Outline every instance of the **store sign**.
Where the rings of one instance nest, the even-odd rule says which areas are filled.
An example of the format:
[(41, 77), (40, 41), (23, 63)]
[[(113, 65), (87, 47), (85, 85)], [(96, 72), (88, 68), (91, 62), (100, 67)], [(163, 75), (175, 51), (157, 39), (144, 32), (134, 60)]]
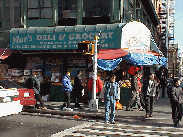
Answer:
[[(10, 38), (10, 47), (11, 49), (24, 50), (45, 50), (52, 49), (50, 50), (59, 49), (77, 49), (78, 43), (78, 42), (85, 41), (92, 41), (94, 40), (94, 36), (96, 36), (100, 33), (96, 31), (91, 31), (89, 32), (63, 32), (55, 33), (57, 32), (51, 33), (11, 33)], [(100, 48), (104, 49), (109, 48), (120, 48), (121, 36), (121, 30), (119, 29), (117, 30), (107, 31), (103, 31), (101, 34), (99, 42), (100, 46)]]
[(128, 23), (122, 28), (122, 33), (121, 48), (138, 49), (150, 50), (150, 41), (151, 33), (149, 29), (142, 23), (135, 21)]

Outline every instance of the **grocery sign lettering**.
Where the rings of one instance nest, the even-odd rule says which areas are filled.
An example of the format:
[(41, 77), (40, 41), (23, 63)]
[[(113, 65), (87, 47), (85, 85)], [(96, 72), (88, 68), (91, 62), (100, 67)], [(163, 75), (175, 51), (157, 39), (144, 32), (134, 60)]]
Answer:
[[(97, 32), (60, 32), (58, 33), (11, 33), (10, 36), (10, 49), (25, 50), (30, 50), (49, 49), (77, 49), (78, 42), (87, 41), (93, 41), (95, 36), (99, 35), (99, 33)], [(121, 33), (119, 33), (119, 30), (114, 30), (112, 31), (103, 31), (100, 36), (99, 44), (101, 45), (101, 48), (120, 48), (121, 37)]]

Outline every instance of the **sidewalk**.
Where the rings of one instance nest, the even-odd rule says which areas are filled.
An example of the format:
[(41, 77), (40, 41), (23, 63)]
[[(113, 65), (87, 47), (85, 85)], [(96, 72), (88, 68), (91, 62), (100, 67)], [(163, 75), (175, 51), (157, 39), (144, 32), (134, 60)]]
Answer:
[[(84, 104), (80, 105), (85, 109), (80, 109), (74, 108), (74, 103), (71, 103), (71, 108), (74, 110), (72, 111), (61, 110), (61, 106), (63, 105), (63, 102), (52, 102), (46, 101), (48, 102), (44, 102), (47, 108), (48, 108), (47, 110), (37, 109), (26, 109), (22, 112), (37, 113), (48, 114), (55, 115), (68, 116), (72, 116), (77, 115), (83, 118), (97, 119), (104, 120), (104, 115), (105, 109), (104, 111), (104, 106), (99, 106), (98, 112), (95, 112), (89, 111), (89, 108), (85, 106), (83, 106)], [(171, 113), (171, 109), (169, 101), (169, 98), (161, 98), (155, 101), (154, 108), (153, 117), (149, 118), (147, 118), (149, 122), (150, 119), (156, 120), (154, 122), (157, 120), (157, 121), (161, 119), (161, 121), (171, 122), (172, 124)], [(136, 108), (131, 109), (134, 111), (125, 111), (125, 107), (124, 105), (124, 110), (116, 110), (116, 115), (115, 119), (116, 121), (120, 121), (124, 119), (128, 121), (128, 120), (133, 121), (145, 120), (144, 115), (145, 117), (145, 111), (140, 111)]]

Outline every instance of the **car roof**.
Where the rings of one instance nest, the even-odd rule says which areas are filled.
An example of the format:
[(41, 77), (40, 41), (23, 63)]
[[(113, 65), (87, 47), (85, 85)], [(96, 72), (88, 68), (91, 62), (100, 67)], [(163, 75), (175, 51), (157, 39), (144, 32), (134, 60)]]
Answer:
[(0, 80), (0, 86), (1, 86), (5, 88), (15, 88), (19, 89), (23, 88), (23, 87), (9, 80)]

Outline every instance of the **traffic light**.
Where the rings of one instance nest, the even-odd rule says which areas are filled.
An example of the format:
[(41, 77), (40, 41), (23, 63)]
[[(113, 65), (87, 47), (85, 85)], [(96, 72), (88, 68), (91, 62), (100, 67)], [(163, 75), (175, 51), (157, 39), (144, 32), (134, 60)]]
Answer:
[(80, 52), (89, 53), (89, 43), (79, 42), (78, 45), (78, 51)]
[[(90, 41), (82, 41), (84, 42), (79, 42), (78, 45), (78, 52), (82, 52), (82, 53), (90, 55), (94, 55), (94, 42)], [(101, 45), (97, 44), (97, 53), (99, 53), (99, 50), (100, 46)], [(91, 45), (91, 50), (90, 48)]]

